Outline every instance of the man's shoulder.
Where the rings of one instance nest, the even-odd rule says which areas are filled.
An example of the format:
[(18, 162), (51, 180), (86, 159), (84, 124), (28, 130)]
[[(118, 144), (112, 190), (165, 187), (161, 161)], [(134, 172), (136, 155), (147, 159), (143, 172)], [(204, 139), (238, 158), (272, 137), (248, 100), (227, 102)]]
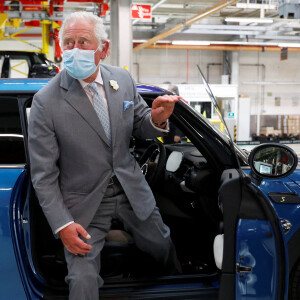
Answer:
[(121, 73), (130, 75), (129, 74), (129, 73), (125, 68), (114, 66), (103, 64), (101, 64), (100, 68), (102, 68), (112, 73)]
[(54, 77), (41, 89), (35, 94), (34, 99), (40, 99), (40, 101), (45, 102), (49, 101), (46, 99), (54, 99), (57, 92), (58, 93), (59, 92), (61, 79), (61, 73), (63, 72), (60, 72)]
[(53, 89), (60, 86), (62, 72), (59, 73), (50, 80), (42, 89), (37, 92), (40, 93), (44, 93), (48, 91), (51, 91), (53, 94), (54, 90)]

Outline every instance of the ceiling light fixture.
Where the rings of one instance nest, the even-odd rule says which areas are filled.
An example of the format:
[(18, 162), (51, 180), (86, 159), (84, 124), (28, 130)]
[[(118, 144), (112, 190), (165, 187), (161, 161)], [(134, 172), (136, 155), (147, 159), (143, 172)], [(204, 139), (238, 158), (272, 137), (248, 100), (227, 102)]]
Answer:
[[(131, 41), (134, 43), (143, 43), (147, 42), (147, 40), (141, 39), (135, 39)], [(172, 42), (169, 40), (160, 40), (155, 43), (160, 43), (169, 44)]]
[(228, 22), (245, 23), (273, 23), (273, 19), (267, 18), (251, 18), (233, 17), (229, 17), (225, 18), (225, 21)]
[(211, 45), (227, 45), (244, 46), (278, 46), (278, 43), (260, 42), (252, 42), (234, 41), (210, 41)]
[(208, 41), (197, 41), (185, 40), (187, 41), (183, 40), (178, 40), (176, 41), (172, 41), (172, 44), (175, 45), (197, 45), (197, 46), (199, 45), (204, 46), (212, 44)]
[(284, 48), (287, 47), (295, 47), (300, 48), (300, 43), (278, 43), (278, 47)]
[(131, 41), (134, 43), (143, 43), (147, 41), (148, 40), (142, 39), (135, 39)]

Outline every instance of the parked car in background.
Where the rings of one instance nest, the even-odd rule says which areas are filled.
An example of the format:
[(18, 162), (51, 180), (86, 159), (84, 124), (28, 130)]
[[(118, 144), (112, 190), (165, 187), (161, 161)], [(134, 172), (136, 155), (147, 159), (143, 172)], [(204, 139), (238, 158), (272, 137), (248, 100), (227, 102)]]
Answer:
[(54, 63), (47, 59), (45, 55), (41, 53), (22, 51), (0, 51), (0, 64), (1, 78), (50, 78), (55, 76), (59, 72), (59, 68)]
[[(183, 270), (183, 275), (165, 276), (155, 261), (137, 249), (133, 240), (118, 221), (114, 220), (101, 256), (101, 274), (105, 281), (101, 294), (101, 299), (201, 299), (238, 300), (245, 299), (296, 300), (300, 297), (300, 171), (296, 154), (286, 146), (274, 144), (260, 145), (249, 153), (240, 149), (232, 142), (224, 124), (225, 131), (221, 132), (207, 119), (180, 99), (169, 122), (178, 129), (173, 131), (179, 139), (165, 143), (164, 138), (153, 140), (131, 139), (131, 154), (136, 158), (152, 189), (164, 221), (170, 228)], [(0, 265), (0, 299), (34, 300), (39, 299), (68, 299), (68, 288), (64, 281), (67, 270), (61, 240), (55, 239), (41, 210), (30, 180), (30, 164), (27, 145), (27, 127), (33, 95), (47, 83), (48, 79), (0, 79), (0, 242), (1, 246)], [(152, 86), (138, 85), (138, 91), (149, 105), (157, 96), (170, 92)], [(214, 103), (214, 98), (207, 84), (207, 90)]]

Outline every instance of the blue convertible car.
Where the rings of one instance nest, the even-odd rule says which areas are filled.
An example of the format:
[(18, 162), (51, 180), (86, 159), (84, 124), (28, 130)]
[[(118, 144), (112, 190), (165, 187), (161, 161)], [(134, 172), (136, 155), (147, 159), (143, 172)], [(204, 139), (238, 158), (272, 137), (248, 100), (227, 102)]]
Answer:
[[(139, 140), (132, 138), (130, 150), (138, 161), (154, 193), (157, 203), (165, 222), (171, 229), (172, 238), (176, 246), (184, 274), (169, 276), (161, 273), (161, 267), (148, 256), (137, 249), (130, 235), (117, 220), (113, 221), (101, 259), (102, 267), (101, 274), (105, 280), (100, 299), (210, 299), (229, 300), (252, 299), (277, 300), (300, 299), (300, 170), (297, 166), (298, 159), (294, 151), (284, 145), (270, 144), (260, 145), (249, 153), (238, 148), (231, 140), (226, 130), (222, 132), (184, 101), (179, 101), (170, 120), (170, 134), (158, 140)], [(42, 212), (31, 184), (27, 140), (27, 127), (33, 95), (49, 81), (45, 79), (6, 79), (0, 81), (0, 241), (1, 248), (0, 263), (0, 299), (30, 300), (41, 299), (68, 299), (68, 289), (64, 281), (66, 266), (61, 242), (53, 236)], [(138, 90), (149, 104), (156, 97), (168, 91), (139, 84)], [(208, 85), (206, 90), (215, 101)]]

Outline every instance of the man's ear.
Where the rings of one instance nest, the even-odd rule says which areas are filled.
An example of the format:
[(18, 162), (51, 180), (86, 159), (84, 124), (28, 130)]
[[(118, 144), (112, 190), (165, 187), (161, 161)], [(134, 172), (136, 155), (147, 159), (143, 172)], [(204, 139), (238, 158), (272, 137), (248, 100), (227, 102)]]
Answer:
[(107, 40), (103, 40), (102, 43), (102, 51), (100, 53), (100, 57), (101, 59), (105, 59), (108, 55), (109, 57), (110, 51), (110, 44)]

